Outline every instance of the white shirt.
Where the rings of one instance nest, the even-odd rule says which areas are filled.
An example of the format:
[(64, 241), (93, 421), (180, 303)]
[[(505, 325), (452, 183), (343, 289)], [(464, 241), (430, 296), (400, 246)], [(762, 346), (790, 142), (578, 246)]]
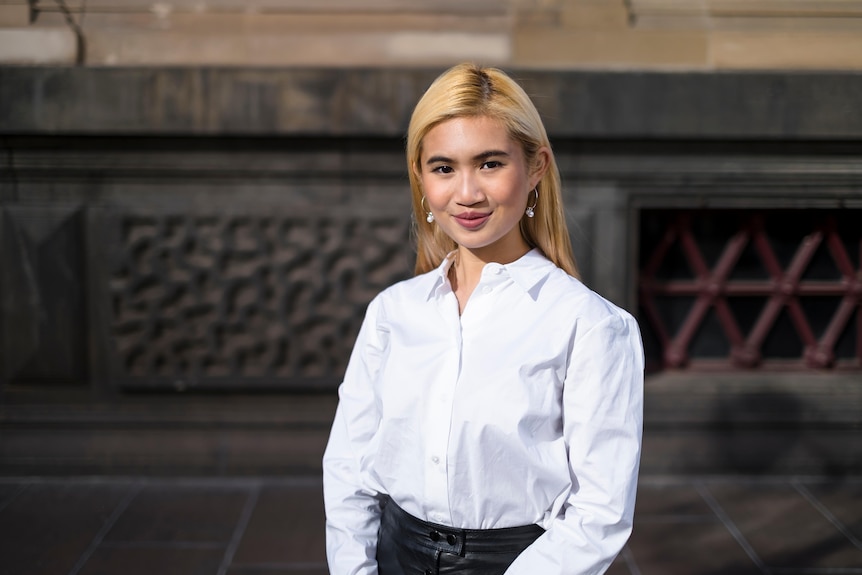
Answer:
[(437, 270), (401, 282), (385, 290), (370, 303), (339, 392), (339, 404), (323, 460), (328, 560), (332, 575), (377, 574), (376, 548), (381, 498), (388, 494), (402, 509), (421, 519), (460, 528), (483, 529), (538, 524), (547, 530), (508, 569), (510, 575), (603, 574), (631, 533), (642, 434), (643, 352), (638, 325), (632, 316), (599, 296), (534, 250), (511, 264), (488, 263), (462, 314), (447, 276), (452, 258), (447, 258)]

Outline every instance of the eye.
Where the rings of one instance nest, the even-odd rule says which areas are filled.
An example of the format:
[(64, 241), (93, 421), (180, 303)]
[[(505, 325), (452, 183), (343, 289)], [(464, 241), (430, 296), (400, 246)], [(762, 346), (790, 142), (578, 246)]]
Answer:
[(492, 160), (490, 161), (484, 162), (481, 166), (482, 169), (491, 169), (501, 167), (503, 164), (499, 161)]
[(453, 168), (450, 166), (446, 165), (442, 165), (431, 169), (431, 172), (434, 173), (444, 174), (448, 174), (453, 172)]

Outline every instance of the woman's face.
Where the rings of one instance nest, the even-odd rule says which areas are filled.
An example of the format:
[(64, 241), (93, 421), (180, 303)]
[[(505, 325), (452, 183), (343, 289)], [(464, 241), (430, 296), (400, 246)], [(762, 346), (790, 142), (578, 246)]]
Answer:
[(538, 183), (547, 166), (548, 150), (541, 148), (534, 170), (528, 168), (521, 144), (510, 138), (504, 124), (492, 118), (480, 116), (451, 119), (437, 125), (426, 134), (422, 142), (422, 153), (419, 159), (418, 174), (428, 209), (433, 213), (437, 225), (462, 248), (468, 249), (485, 261), (510, 262), (524, 254), (528, 247), (520, 232), (518, 223), (525, 212), (529, 193)]

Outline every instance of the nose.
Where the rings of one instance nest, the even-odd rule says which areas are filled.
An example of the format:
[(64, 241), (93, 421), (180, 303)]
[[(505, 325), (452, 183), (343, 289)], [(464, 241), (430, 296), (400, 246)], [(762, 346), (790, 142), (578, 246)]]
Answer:
[(456, 184), (457, 188), (455, 192), (455, 198), (457, 203), (461, 205), (468, 206), (474, 205), (479, 203), (485, 199), (485, 197), (479, 177), (471, 171), (467, 170), (461, 172), (460, 177)]

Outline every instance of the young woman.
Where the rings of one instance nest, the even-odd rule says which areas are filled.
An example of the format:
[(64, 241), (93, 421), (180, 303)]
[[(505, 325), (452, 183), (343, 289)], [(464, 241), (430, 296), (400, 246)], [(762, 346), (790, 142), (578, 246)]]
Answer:
[(564, 218), (558, 171), (541, 118), (523, 90), (502, 71), (461, 64), (444, 73), (432, 84), (416, 106), (409, 126), (407, 149), (418, 249), (415, 277), (386, 289), (370, 303), (339, 393), (339, 405), (323, 461), (328, 560), (332, 575), (409, 574), (511, 575), (598, 574), (605, 571), (630, 535), (640, 454), (642, 419), (643, 353), (638, 327), (631, 315), (592, 292), (579, 281)]

